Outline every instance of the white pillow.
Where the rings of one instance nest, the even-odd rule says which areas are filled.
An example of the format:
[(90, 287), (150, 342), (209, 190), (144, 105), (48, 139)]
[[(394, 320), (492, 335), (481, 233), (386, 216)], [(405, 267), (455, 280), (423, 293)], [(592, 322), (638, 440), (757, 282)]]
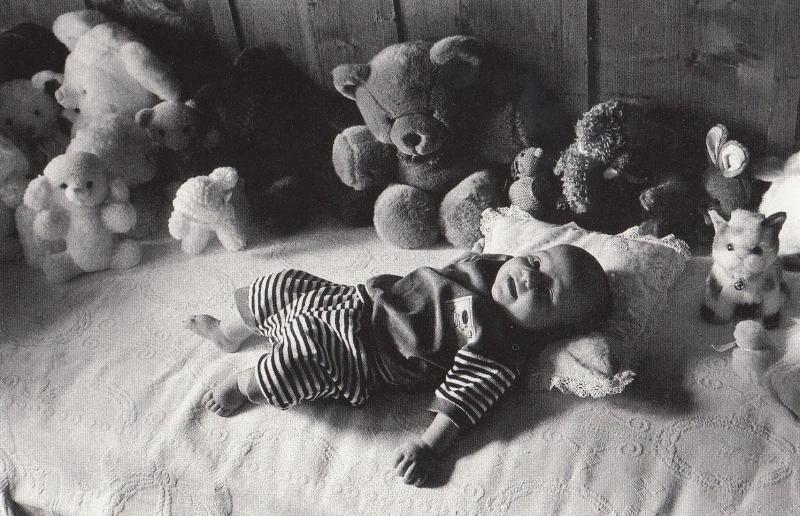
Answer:
[[(512, 206), (508, 208), (488, 209), (482, 213), (481, 230), (485, 238), (476, 245), (475, 251), (516, 255), (526, 250), (547, 248), (560, 244), (571, 244), (582, 248), (594, 255), (609, 275), (614, 305), (610, 319), (596, 333), (565, 339), (548, 344), (528, 378), (528, 388), (568, 391), (583, 397), (597, 397), (619, 393), (633, 380), (637, 342), (661, 307), (669, 290), (682, 272), (690, 256), (688, 245), (671, 235), (662, 239), (640, 235), (633, 228), (620, 235), (611, 235), (584, 230), (574, 224), (556, 225), (543, 222)], [(616, 371), (607, 368), (609, 354)]]

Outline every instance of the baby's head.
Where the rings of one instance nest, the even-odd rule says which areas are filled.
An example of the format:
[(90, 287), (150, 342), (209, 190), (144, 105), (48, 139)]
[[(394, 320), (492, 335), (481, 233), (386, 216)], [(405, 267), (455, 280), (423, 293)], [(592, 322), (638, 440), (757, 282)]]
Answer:
[(499, 269), (491, 293), (493, 299), (503, 308), (514, 323), (525, 329), (535, 331), (553, 331), (557, 333), (578, 332), (594, 328), (607, 318), (611, 308), (611, 297), (608, 277), (599, 262), (587, 251), (573, 245), (558, 245), (544, 250), (537, 250), (511, 259)]

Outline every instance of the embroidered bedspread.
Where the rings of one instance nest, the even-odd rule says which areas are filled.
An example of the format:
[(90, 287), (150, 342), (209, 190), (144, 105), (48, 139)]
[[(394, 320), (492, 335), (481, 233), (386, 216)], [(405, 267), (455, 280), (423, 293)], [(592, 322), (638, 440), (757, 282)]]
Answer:
[[(400, 251), (383, 246), (371, 229), (343, 229), (326, 222), (299, 235), (267, 241), (239, 254), (216, 247), (197, 257), (182, 255), (173, 241), (146, 245), (144, 265), (128, 271), (93, 274), (56, 289), (18, 263), (0, 274), (0, 514), (118, 515), (387, 514), (508, 514), (543, 515), (620, 514), (800, 514), (800, 424), (768, 394), (738, 378), (729, 367), (730, 354), (712, 350), (711, 346), (731, 341), (733, 326), (708, 326), (695, 317), (709, 259), (693, 258), (674, 286), (660, 316), (641, 339), (642, 355), (636, 379), (620, 396), (594, 399), (518, 387), (446, 457), (430, 488), (418, 489), (401, 484), (393, 475), (389, 462), (393, 448), (424, 429), (432, 416), (424, 411), (431, 395), (384, 392), (360, 409), (326, 401), (283, 411), (259, 406), (226, 420), (208, 413), (199, 404), (204, 390), (226, 375), (251, 365), (266, 348), (257, 339), (237, 354), (223, 354), (182, 328), (181, 319), (196, 312), (220, 313), (231, 303), (234, 289), (258, 275), (293, 266), (338, 282), (357, 282), (379, 272), (405, 273), (419, 265), (442, 266), (460, 253), (456, 250)], [(791, 288), (800, 292), (800, 281), (790, 274)]]

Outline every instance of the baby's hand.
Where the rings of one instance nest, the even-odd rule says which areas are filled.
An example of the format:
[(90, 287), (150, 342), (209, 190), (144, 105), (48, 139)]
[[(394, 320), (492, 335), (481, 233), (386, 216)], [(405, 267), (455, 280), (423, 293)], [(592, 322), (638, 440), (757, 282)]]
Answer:
[(415, 439), (402, 446), (395, 452), (394, 465), (397, 476), (401, 477), (406, 484), (412, 484), (418, 487), (424, 484), (437, 462), (437, 457), (429, 445), (420, 439)]

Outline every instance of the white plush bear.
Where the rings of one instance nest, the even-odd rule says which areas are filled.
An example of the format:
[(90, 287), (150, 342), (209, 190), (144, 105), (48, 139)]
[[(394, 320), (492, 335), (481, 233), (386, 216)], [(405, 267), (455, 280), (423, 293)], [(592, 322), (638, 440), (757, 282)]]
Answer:
[(36, 212), (33, 222), (33, 231), (42, 238), (48, 240), (63, 240), (66, 246), (64, 251), (45, 255), (41, 265), (48, 279), (53, 282), (63, 282), (85, 272), (93, 272), (110, 268), (119, 269), (134, 267), (141, 260), (141, 249), (137, 242), (130, 240), (120, 240), (115, 234), (128, 232), (135, 225), (136, 212), (128, 200), (128, 188), (121, 179), (112, 179), (104, 162), (92, 153), (72, 151), (55, 158), (47, 165), (43, 175), (36, 178), (29, 184), (24, 196), (24, 204)]
[(246, 237), (235, 204), (232, 200), (238, 177), (236, 170), (229, 167), (219, 167), (207, 176), (192, 177), (179, 187), (173, 202), (174, 209), (168, 223), (170, 235), (181, 242), (182, 251), (196, 255), (204, 250), (213, 233), (227, 250), (237, 251), (246, 247)]
[(0, 260), (9, 260), (17, 257), (20, 250), (20, 244), (14, 236), (14, 209), (22, 203), (24, 192), (28, 182), (26, 177), (30, 171), (29, 161), (21, 150), (10, 140), (0, 135)]
[(132, 31), (121, 25), (109, 21), (95, 10), (84, 10), (62, 14), (53, 23), (53, 32), (71, 51), (66, 60), (62, 86), (56, 91), (56, 99), (65, 109), (73, 111), (73, 133), (86, 125), (94, 118), (107, 113), (114, 113), (133, 117), (138, 110), (155, 105), (161, 99), (178, 100), (180, 96), (180, 85), (171, 68), (155, 55)]

